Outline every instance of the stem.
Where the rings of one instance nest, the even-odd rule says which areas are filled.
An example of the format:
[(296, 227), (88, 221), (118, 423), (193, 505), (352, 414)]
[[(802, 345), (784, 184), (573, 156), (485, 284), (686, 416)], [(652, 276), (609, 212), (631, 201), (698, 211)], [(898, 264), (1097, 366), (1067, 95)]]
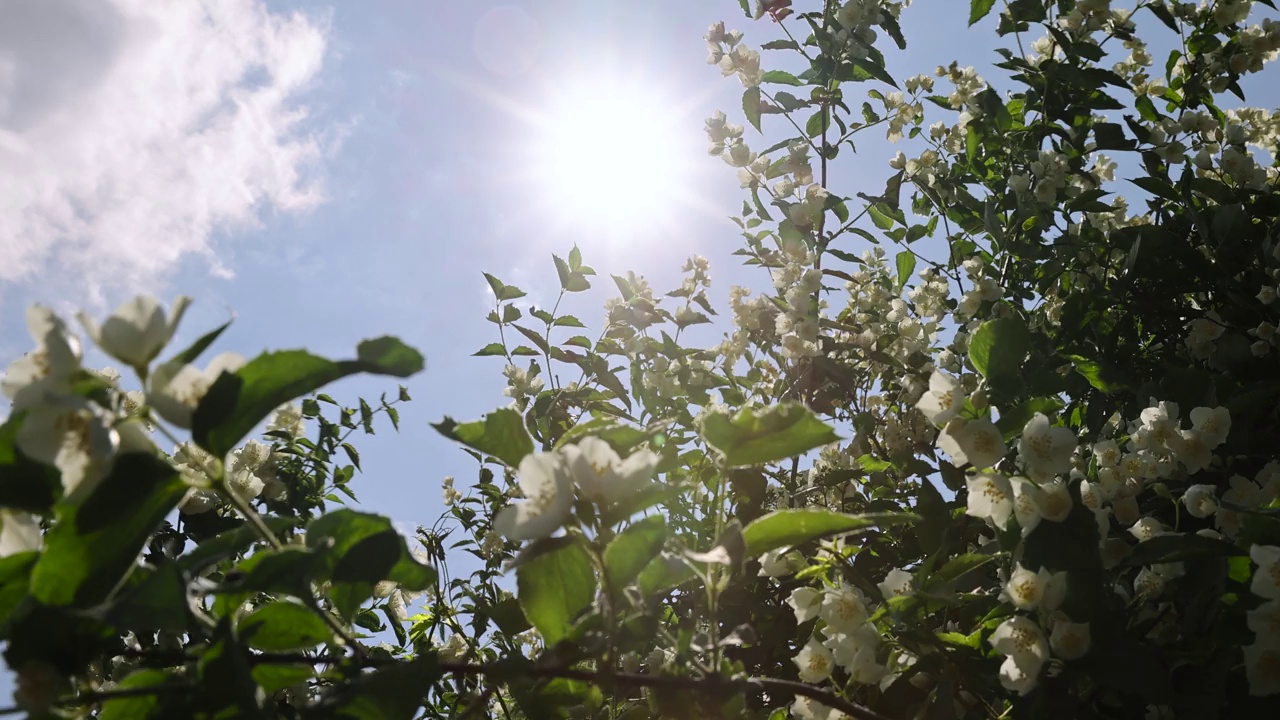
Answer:
[(305, 605), (321, 618), (327, 625), (357, 657), (365, 658), (366, 652), (364, 646), (350, 634), (343, 623), (335, 616), (320, 605), (317, 597), (313, 594), (308, 598), (304, 598)]
[(250, 503), (239, 496), (230, 485), (229, 481), (224, 477), (220, 477), (216, 482), (216, 488), (236, 509), (253, 528), (263, 540), (270, 544), (273, 549), (278, 550), (282, 549), (284, 545), (264, 522), (260, 514), (254, 509)]

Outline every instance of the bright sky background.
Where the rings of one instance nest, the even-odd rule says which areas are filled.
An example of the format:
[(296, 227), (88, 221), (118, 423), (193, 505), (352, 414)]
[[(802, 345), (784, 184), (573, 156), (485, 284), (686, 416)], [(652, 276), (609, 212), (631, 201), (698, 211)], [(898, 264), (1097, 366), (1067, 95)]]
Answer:
[[(567, 307), (597, 329), (603, 301), (614, 290), (606, 274), (635, 270), (662, 292), (678, 286), (680, 265), (695, 252), (712, 260), (713, 304), (723, 308), (731, 284), (763, 285), (762, 273), (738, 265), (736, 228), (727, 220), (743, 199), (733, 169), (705, 154), (702, 120), (719, 108), (740, 122), (740, 83), (705, 64), (704, 31), (716, 19), (743, 29), (752, 47), (774, 37), (773, 27), (745, 20), (735, 0), (532, 0), (525, 2), (378, 0), (349, 3), (280, 0), (5, 0), (0, 45), (0, 357), (6, 363), (29, 348), (22, 312), (33, 301), (103, 314), (136, 291), (196, 298), (176, 342), (184, 343), (236, 313), (239, 317), (218, 347), (252, 355), (264, 349), (299, 347), (340, 358), (362, 338), (394, 333), (425, 352), (429, 370), (408, 384), (416, 400), (402, 409), (402, 431), (361, 440), (365, 474), (354, 486), (367, 509), (388, 514), (406, 530), (441, 513), (440, 479), (452, 473), (464, 489), (475, 475), (474, 462), (427, 426), (447, 415), (470, 420), (503, 404), (500, 359), (468, 356), (498, 336), (484, 318), (492, 303), (482, 270), (524, 289), (533, 305), (551, 304), (558, 289), (550, 253), (566, 254), (575, 242), (604, 281)], [(954, 60), (979, 65), (992, 59), (990, 29), (964, 31), (967, 2), (919, 0), (903, 16), (909, 51), (886, 50), (890, 71), (899, 78)], [(858, 160), (840, 162), (832, 192), (880, 191), (893, 147), (868, 136)], [(394, 381), (346, 380), (332, 393), (346, 401), (396, 390)], [(623, 189), (620, 197), (600, 197), (601, 176)], [(657, 194), (634, 184), (656, 174), (664, 183)], [(557, 172), (539, 171), (555, 157)]]
[[(702, 35), (715, 19), (744, 29), (753, 46), (771, 38), (772, 27), (746, 21), (734, 0), (459, 2), (396, 0), (342, 4), (296, 0), (110, 0), (6, 0), (6, 21), (0, 29), (0, 351), (6, 362), (29, 348), (22, 312), (33, 301), (104, 314), (133, 292), (196, 297), (177, 339), (180, 344), (237, 313), (218, 347), (251, 355), (263, 349), (301, 347), (341, 357), (363, 338), (391, 332), (425, 351), (429, 370), (409, 383), (415, 401), (403, 409), (403, 431), (362, 441), (366, 475), (355, 487), (367, 506), (409, 527), (439, 515), (442, 476), (474, 477), (473, 462), (426, 426), (446, 414), (468, 420), (503, 404), (500, 359), (468, 357), (497, 336), (485, 317), (492, 301), (481, 270), (526, 289), (533, 304), (551, 304), (558, 289), (550, 256), (577, 245), (605, 280), (569, 306), (592, 326), (613, 286), (605, 274), (635, 270), (663, 291), (678, 286), (681, 263), (694, 252), (712, 259), (713, 299), (722, 308), (730, 284), (761, 285), (762, 274), (738, 265), (736, 228), (726, 219), (742, 202), (733, 169), (706, 155), (702, 121), (718, 108), (739, 116), (741, 85), (706, 64)], [(904, 18), (913, 53), (889, 53), (891, 67), (928, 69), (952, 56), (939, 53), (964, 18), (958, 3), (924, 1)], [(606, 172), (615, 182), (629, 164), (650, 178), (672, 159), (684, 164), (648, 206), (600, 197), (594, 212), (564, 196), (598, 195), (591, 173)], [(890, 148), (867, 141), (859, 175), (838, 178), (835, 191), (879, 190)], [(343, 400), (395, 390), (393, 381), (349, 380), (335, 389)], [(575, 154), (558, 173), (539, 171), (547, 157)], [(610, 204), (626, 207), (614, 222)]]

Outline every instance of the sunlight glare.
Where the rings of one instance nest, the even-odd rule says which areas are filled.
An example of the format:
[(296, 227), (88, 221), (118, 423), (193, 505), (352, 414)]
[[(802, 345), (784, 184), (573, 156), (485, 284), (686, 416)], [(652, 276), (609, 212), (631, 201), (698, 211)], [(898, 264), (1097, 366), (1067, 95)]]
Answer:
[(531, 170), (534, 180), (558, 221), (592, 230), (608, 229), (612, 233), (626, 233), (633, 224), (668, 222), (688, 189), (692, 153), (697, 153), (693, 124), (671, 109), (672, 103), (641, 87), (601, 77), (590, 84), (583, 83), (553, 99), (532, 139), (533, 162)]

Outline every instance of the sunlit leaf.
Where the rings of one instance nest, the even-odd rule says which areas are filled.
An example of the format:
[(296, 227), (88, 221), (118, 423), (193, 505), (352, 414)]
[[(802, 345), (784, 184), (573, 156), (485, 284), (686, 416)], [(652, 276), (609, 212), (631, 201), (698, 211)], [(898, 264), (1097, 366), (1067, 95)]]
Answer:
[(732, 417), (725, 413), (710, 413), (703, 421), (701, 433), (706, 442), (720, 452), (726, 465), (732, 467), (751, 465), (783, 460), (840, 440), (831, 427), (819, 419), (806, 407), (793, 403), (785, 403), (757, 411), (745, 408)]
[(552, 647), (565, 636), (578, 614), (594, 601), (597, 585), (596, 575), (587, 551), (578, 543), (570, 543), (552, 552), (546, 553), (520, 566), (517, 572), (517, 597), (526, 617), (541, 634), (547, 646)]
[(859, 530), (915, 522), (920, 518), (912, 513), (889, 513), (845, 514), (819, 509), (787, 509), (773, 512), (751, 522), (743, 531), (748, 557), (755, 557), (772, 550)]
[(534, 450), (533, 442), (525, 427), (523, 419), (518, 411), (510, 408), (503, 408), (487, 415), (481, 420), (460, 424), (448, 417), (439, 423), (433, 423), (432, 427), (445, 436), (483, 453), (493, 456), (512, 467), (517, 467), (522, 459)]

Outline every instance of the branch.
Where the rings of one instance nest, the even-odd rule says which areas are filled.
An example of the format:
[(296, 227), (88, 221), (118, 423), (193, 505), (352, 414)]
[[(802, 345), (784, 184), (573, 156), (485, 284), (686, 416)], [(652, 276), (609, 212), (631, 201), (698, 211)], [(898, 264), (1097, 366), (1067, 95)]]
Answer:
[[(561, 678), (581, 681), (603, 686), (640, 687), (662, 687), (698, 690), (715, 688), (748, 689), (760, 689), (788, 696), (800, 695), (816, 701), (827, 707), (843, 712), (858, 720), (892, 720), (869, 708), (845, 699), (832, 692), (807, 683), (766, 677), (729, 678), (717, 675), (710, 675), (700, 678), (633, 673), (610, 673), (559, 667), (535, 667), (521, 669), (520, 674), (526, 677), (545, 679)], [(438, 667), (444, 672), (459, 675), (511, 674), (511, 669), (492, 664), (479, 664), (456, 662), (439, 662)], [(262, 653), (251, 657), (249, 661), (257, 663), (326, 662), (339, 662), (344, 659), (321, 656), (312, 658), (284, 653)], [(398, 659), (370, 657), (356, 660), (366, 666), (386, 666), (404, 662)]]
[[(586, 682), (605, 687), (659, 687), (695, 690), (727, 689), (744, 691), (750, 689), (764, 690), (784, 697), (803, 696), (858, 720), (892, 720), (869, 708), (845, 699), (828, 690), (802, 682), (765, 677), (744, 677), (734, 678), (708, 674), (702, 678), (634, 673), (611, 673), (561, 667), (534, 667), (521, 668), (518, 675), (539, 679), (561, 678)], [(309, 655), (297, 653), (256, 653), (247, 658), (253, 664), (331, 664), (350, 663), (360, 667), (385, 667), (407, 662), (401, 659), (382, 657), (349, 657), (330, 655)], [(86, 693), (57, 701), (56, 706), (67, 707), (92, 705), (111, 699), (189, 690), (195, 686), (185, 684), (167, 684), (154, 686)], [(498, 664), (478, 664), (462, 662), (440, 662), (437, 667), (443, 672), (458, 675), (495, 675), (499, 677), (512, 675), (512, 669)], [(134, 656), (170, 660), (175, 664), (195, 660), (180, 654), (134, 652)], [(23, 713), (21, 708), (0, 708), (0, 716)]]

